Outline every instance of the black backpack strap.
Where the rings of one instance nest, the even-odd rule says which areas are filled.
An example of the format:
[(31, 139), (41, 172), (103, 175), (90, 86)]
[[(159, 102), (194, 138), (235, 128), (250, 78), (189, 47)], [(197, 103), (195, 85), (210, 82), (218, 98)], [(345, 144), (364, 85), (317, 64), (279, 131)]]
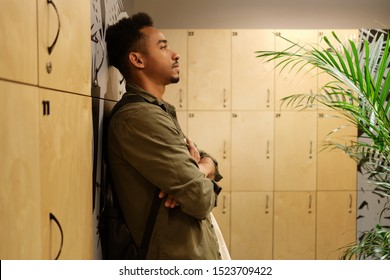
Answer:
[(115, 195), (111, 187), (113, 183), (112, 181), (108, 157), (108, 137), (109, 125), (112, 117), (121, 107), (127, 103), (140, 102), (145, 102), (145, 99), (138, 95), (123, 95), (121, 99), (115, 104), (108, 115), (103, 120), (104, 124), (103, 125), (103, 158), (105, 165), (105, 169), (103, 173), (105, 184), (102, 184), (102, 189), (104, 198), (103, 203), (103, 210), (106, 206), (111, 208), (115, 206), (113, 205), (118, 205)]
[(114, 106), (111, 111), (110, 114), (109, 120), (110, 120), (116, 111), (120, 108), (127, 103), (142, 102), (147, 102), (145, 99), (138, 95), (126, 95), (126, 94), (122, 96), (122, 97)]
[(139, 249), (139, 253), (140, 259), (146, 259), (146, 257), (154, 226), (158, 213), (161, 201), (159, 197), (160, 190), (156, 188), (153, 199), (146, 226), (145, 227), (144, 233), (141, 245)]
[[(154, 226), (158, 213), (161, 202), (159, 195), (160, 191), (156, 186), (155, 189), (151, 206), (144, 232), (141, 244), (139, 248), (138, 255), (139, 253), (139, 259), (146, 259), (147, 254), (150, 241)], [(140, 102), (148, 102), (147, 100), (138, 95), (124, 95), (114, 106), (111, 111), (109, 117), (107, 121), (107, 126), (106, 137), (108, 137), (108, 129), (110, 121), (112, 117), (121, 107), (127, 103)], [(106, 154), (107, 172), (110, 173), (109, 168), (108, 154), (107, 156)], [(115, 196), (114, 190), (111, 190), (114, 199), (116, 199), (116, 194)], [(111, 177), (110, 177), (111, 183), (113, 183)], [(109, 139), (105, 139), (106, 142)], [(158, 106), (158, 104), (154, 104)]]

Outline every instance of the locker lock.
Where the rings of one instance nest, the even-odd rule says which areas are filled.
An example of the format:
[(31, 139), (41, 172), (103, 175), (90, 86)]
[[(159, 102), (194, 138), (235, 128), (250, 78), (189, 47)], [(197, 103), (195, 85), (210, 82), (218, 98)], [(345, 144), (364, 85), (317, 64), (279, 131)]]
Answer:
[(46, 70), (49, 75), (52, 71), (52, 64), (50, 61), (46, 63)]

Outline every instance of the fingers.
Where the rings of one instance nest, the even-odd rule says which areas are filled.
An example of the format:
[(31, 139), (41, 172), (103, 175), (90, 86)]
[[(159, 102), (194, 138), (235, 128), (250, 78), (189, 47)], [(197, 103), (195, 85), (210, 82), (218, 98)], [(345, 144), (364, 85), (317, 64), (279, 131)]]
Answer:
[(161, 191), (160, 190), (159, 197), (161, 199), (165, 196), (165, 192)]
[(173, 196), (169, 195), (168, 196), (164, 204), (165, 206), (165, 207), (169, 208), (173, 208), (179, 205), (172, 197)]
[[(167, 198), (165, 202), (164, 201), (164, 206), (168, 208), (173, 208), (179, 206), (179, 204), (175, 201), (171, 195), (167, 195)], [(159, 196), (160, 199), (164, 198), (166, 195), (166, 193), (162, 191), (160, 191)]]
[(212, 159), (208, 157), (203, 157), (198, 163), (200, 171), (208, 178), (213, 179), (215, 178), (215, 174), (216, 170), (215, 165)]
[(192, 158), (198, 163), (200, 160), (200, 154), (197, 148), (193, 142), (192, 143), (191, 139), (187, 138), (186, 140), (188, 147), (188, 149)]

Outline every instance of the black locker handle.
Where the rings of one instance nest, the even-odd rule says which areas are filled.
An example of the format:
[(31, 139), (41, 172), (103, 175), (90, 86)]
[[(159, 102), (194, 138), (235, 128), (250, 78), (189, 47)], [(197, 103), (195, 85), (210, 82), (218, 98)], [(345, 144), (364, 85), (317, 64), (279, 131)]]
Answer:
[(56, 258), (55, 256), (55, 260), (59, 260), (58, 259), (60, 255), (62, 250), (64, 237), (62, 228), (58, 220), (53, 213), (50, 213), (50, 220), (55, 222), (57, 225), (60, 231), (61, 235), (61, 244), (58, 252)]
[(48, 51), (49, 55), (51, 54), (53, 50), (59, 36), (61, 24), (60, 21), (60, 17), (56, 6), (52, 0), (47, 0), (47, 4), (50, 5), (52, 5), (57, 15), (58, 23), (57, 33), (55, 38), (52, 44), (48, 47)]

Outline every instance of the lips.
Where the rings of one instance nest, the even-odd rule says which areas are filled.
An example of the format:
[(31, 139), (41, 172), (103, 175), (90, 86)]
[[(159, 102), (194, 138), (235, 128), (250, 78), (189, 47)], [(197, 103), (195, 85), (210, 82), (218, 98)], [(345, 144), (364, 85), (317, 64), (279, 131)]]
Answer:
[(180, 64), (177, 63), (173, 64), (173, 69), (175, 69), (179, 71), (180, 69), (179, 65)]

